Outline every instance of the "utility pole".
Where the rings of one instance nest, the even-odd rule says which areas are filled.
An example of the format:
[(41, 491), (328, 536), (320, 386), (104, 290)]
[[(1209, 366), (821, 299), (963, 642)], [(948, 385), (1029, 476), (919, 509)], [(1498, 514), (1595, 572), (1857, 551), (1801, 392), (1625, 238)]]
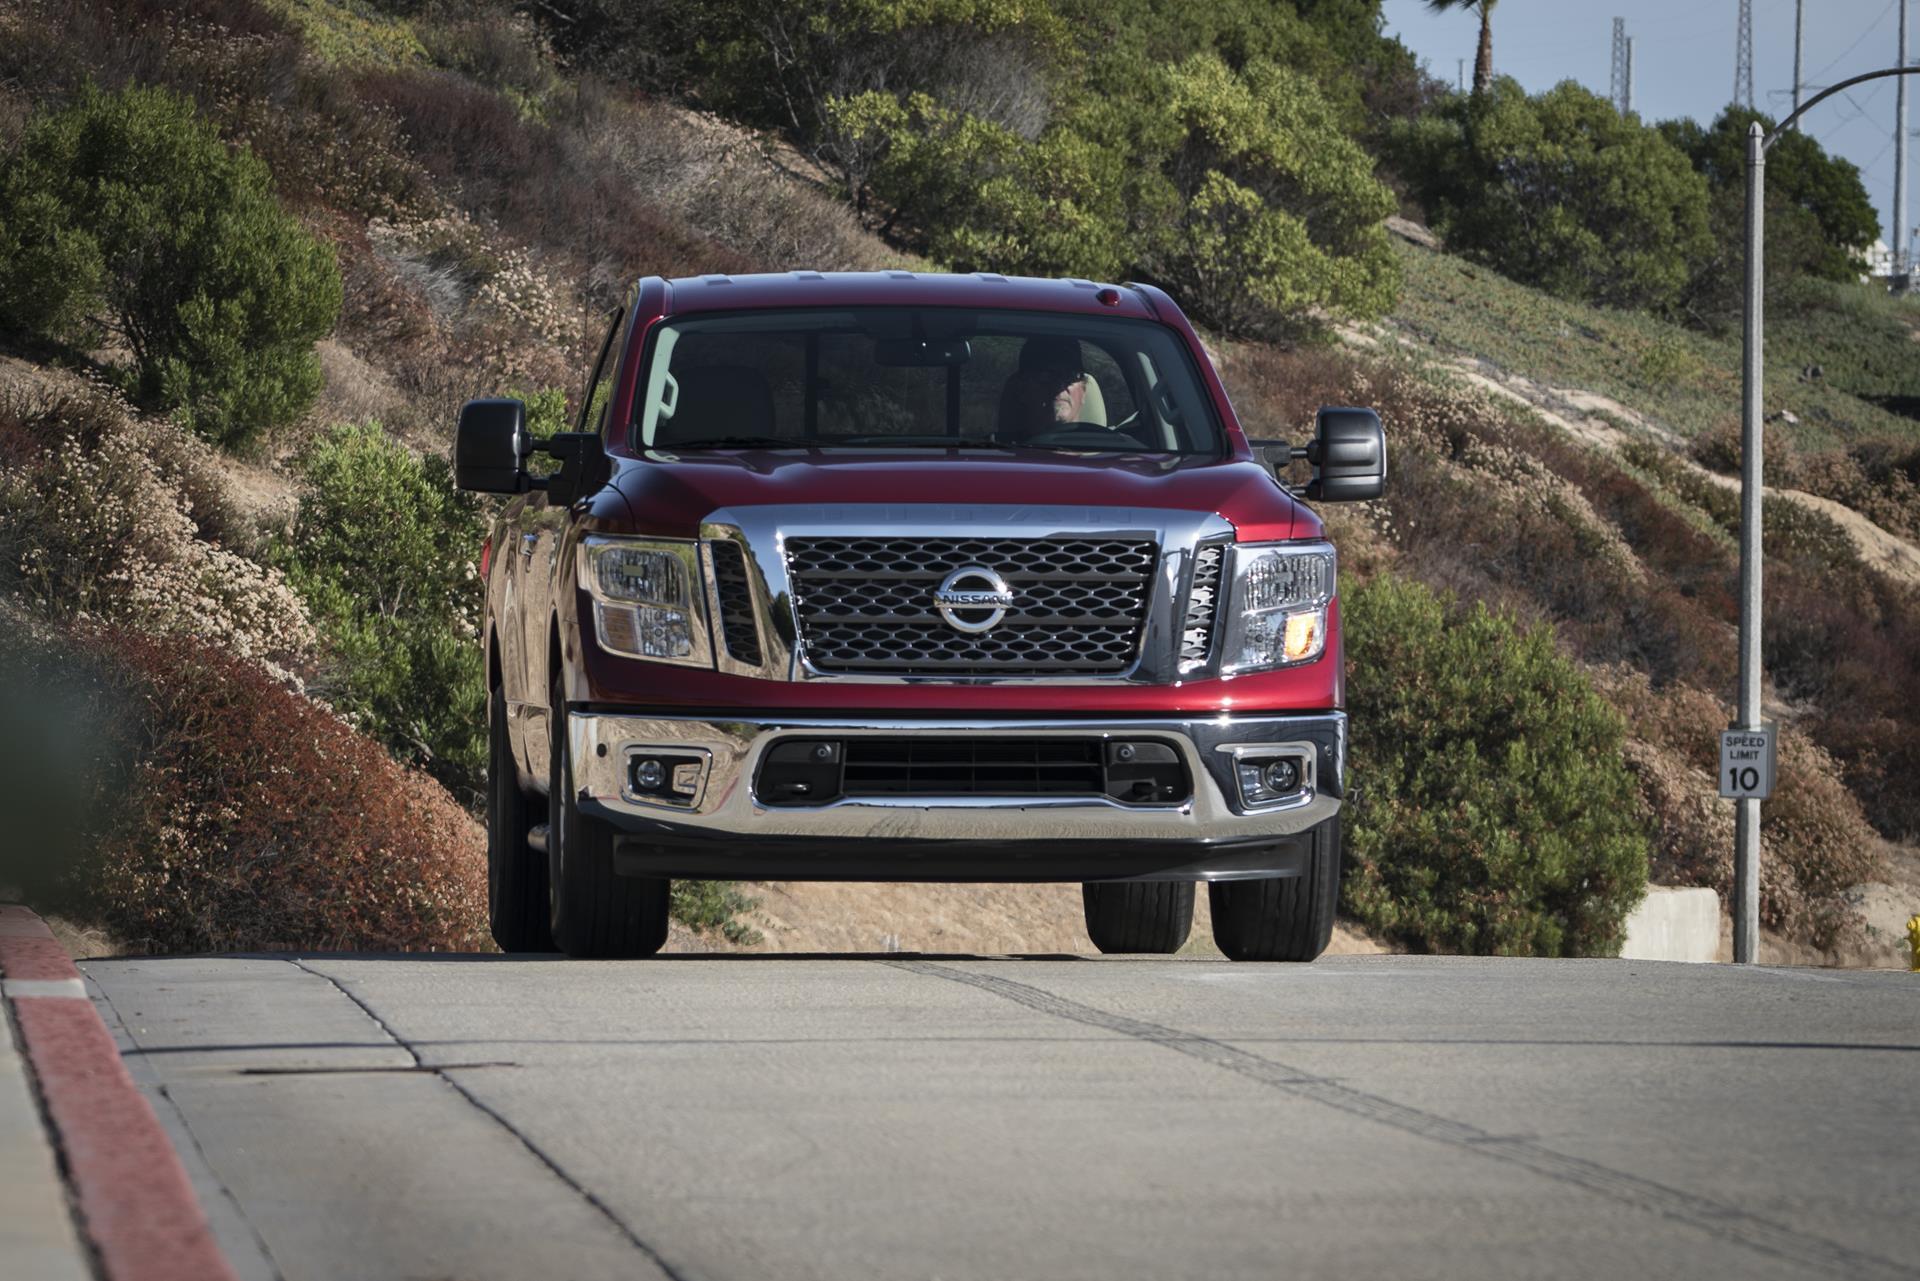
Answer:
[(1801, 107), (1803, 87), (1804, 37), (1804, 8), (1805, 0), (1796, 0), (1793, 87), (1793, 110), (1797, 113)]
[(1750, 0), (1740, 0), (1736, 55), (1736, 76), (1733, 99), (1736, 105), (1744, 104), (1748, 111), (1754, 110), (1752, 9)]
[(1634, 88), (1634, 60), (1635, 38), (1630, 36), (1626, 42), (1626, 73), (1624, 114), (1630, 114), (1633, 110)]
[[(1897, 76), (1895, 143), (1895, 183), (1893, 213), (1892, 267), (1895, 291), (1904, 292), (1911, 269), (1909, 233), (1907, 226), (1907, 179), (1908, 135), (1907, 76)], [(1898, 45), (1896, 67), (1903, 69), (1908, 66), (1908, 0), (1899, 0)]]
[(1461, 58), (1457, 60), (1457, 83), (1458, 91), (1462, 93), (1466, 93), (1465, 68), (1465, 59)]

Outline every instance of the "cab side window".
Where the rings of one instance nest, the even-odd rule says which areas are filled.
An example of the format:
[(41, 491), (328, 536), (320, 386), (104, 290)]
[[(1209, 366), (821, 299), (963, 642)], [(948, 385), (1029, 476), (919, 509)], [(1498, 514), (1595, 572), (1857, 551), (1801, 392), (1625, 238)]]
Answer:
[(590, 374), (581, 402), (581, 408), (576, 430), (598, 432), (605, 441), (607, 432), (607, 419), (612, 398), (613, 381), (618, 362), (614, 355), (625, 308), (616, 308), (609, 314), (609, 327), (600, 347), (598, 359)]

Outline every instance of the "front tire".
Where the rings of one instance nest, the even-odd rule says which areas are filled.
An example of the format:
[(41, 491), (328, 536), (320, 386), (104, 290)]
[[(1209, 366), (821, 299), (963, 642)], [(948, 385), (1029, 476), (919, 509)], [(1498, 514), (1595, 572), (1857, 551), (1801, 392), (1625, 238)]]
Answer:
[(527, 841), (532, 819), (528, 798), (521, 790), (506, 721), (507, 713), (503, 690), (495, 687), (489, 699), (488, 846), (488, 898), (490, 929), (496, 944), (505, 952), (553, 952), (555, 948), (549, 925), (547, 858)]
[(1211, 883), (1209, 889), (1214, 938), (1221, 951), (1232, 961), (1311, 962), (1329, 945), (1337, 908), (1342, 856), (1340, 817), (1336, 815), (1310, 830), (1311, 847), (1303, 875), (1295, 877)]
[(580, 813), (571, 760), (564, 689), (557, 675), (550, 690), (549, 713), (550, 766), (548, 855), (551, 934), (561, 950), (575, 958), (628, 958), (652, 955), (664, 944), (668, 931), (670, 883), (667, 879), (618, 876), (613, 867), (613, 831), (607, 824)]
[(1194, 882), (1161, 881), (1157, 882), (1089, 882), (1083, 884), (1083, 907), (1087, 931), (1094, 945), (1103, 953), (1137, 953), (1170, 954), (1177, 952), (1190, 935), (1195, 897)]

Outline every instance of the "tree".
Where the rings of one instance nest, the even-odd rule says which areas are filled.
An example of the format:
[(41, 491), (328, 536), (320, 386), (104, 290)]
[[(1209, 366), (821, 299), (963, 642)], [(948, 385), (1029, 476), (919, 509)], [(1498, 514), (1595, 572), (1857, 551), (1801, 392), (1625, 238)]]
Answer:
[(1661, 133), (1617, 112), (1610, 103), (1571, 81), (1531, 98), (1511, 78), (1502, 78), (1484, 96), (1448, 101), (1426, 117), (1395, 132), (1390, 146), (1399, 170), (1450, 247), (1515, 279), (1563, 296), (1618, 307), (1668, 308), (1680, 300), (1696, 264), (1712, 253), (1707, 183)]
[(1491, 14), (1498, 0), (1427, 0), (1428, 8), (1437, 14), (1463, 8), (1477, 11), (1480, 21), (1480, 32), (1475, 64), (1473, 93), (1476, 97), (1485, 95), (1493, 85)]
[(178, 412), (197, 432), (233, 445), (305, 411), (321, 383), (312, 343), (333, 327), (343, 292), (333, 253), (277, 206), (266, 166), (246, 150), (228, 148), (190, 102), (163, 90), (134, 87), (110, 95), (88, 87), (72, 105), (35, 116), (0, 175), (0, 326), (35, 340), (91, 347), (107, 334), (117, 335), (131, 352), (133, 390), (142, 401)]
[[(1780, 137), (1768, 154), (1766, 166), (1767, 279), (1770, 302), (1781, 292), (1796, 293), (1805, 277), (1845, 283), (1859, 278), (1863, 255), (1879, 234), (1878, 216), (1853, 163), (1828, 154), (1810, 134), (1795, 130)], [(1710, 185), (1714, 251), (1697, 266), (1683, 304), (1691, 319), (1709, 329), (1735, 324), (1742, 310), (1745, 246), (1746, 155), (1748, 128), (1756, 121), (1771, 134), (1775, 122), (1768, 116), (1731, 106), (1707, 129), (1689, 119), (1662, 122), (1660, 132), (1684, 154)]]
[(843, 100), (833, 107), (835, 126), (874, 151), (874, 190), (932, 256), (958, 269), (1109, 278), (1131, 273), (1169, 286), (1200, 321), (1241, 336), (1286, 337), (1333, 316), (1370, 317), (1390, 306), (1398, 278), (1381, 223), (1393, 210), (1393, 197), (1373, 175), (1373, 159), (1348, 135), (1315, 80), (1262, 59), (1237, 70), (1211, 52), (1148, 72), (1137, 95), (1088, 99), (1034, 141), (918, 94), (903, 100), (878, 92)]

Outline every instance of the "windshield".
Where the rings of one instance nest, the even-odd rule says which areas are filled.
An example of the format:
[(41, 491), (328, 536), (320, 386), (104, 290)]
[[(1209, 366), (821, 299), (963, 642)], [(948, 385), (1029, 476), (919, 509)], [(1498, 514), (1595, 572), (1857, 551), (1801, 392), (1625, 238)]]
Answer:
[(922, 308), (874, 308), (733, 314), (668, 321), (657, 331), (637, 427), (639, 447), (673, 451), (756, 447), (930, 449), (1042, 448), (1082, 452), (1213, 454), (1221, 452), (1221, 431), (1184, 346), (1176, 333), (1153, 322), (1096, 316)]

